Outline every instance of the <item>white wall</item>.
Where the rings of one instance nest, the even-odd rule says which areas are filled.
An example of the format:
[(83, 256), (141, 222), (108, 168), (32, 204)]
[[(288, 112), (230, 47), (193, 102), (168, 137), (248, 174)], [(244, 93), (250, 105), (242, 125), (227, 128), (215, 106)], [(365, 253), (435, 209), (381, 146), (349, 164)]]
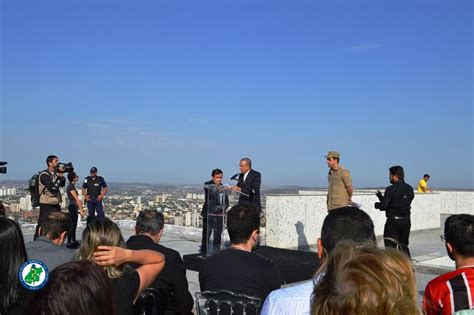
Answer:
[[(266, 195), (266, 245), (282, 248), (297, 248), (304, 249), (308, 245), (314, 245), (320, 234), (322, 223), (327, 213), (325, 192), (319, 191), (301, 191), (299, 195)], [(412, 231), (436, 228), (440, 228), (440, 214), (450, 214), (467, 213), (474, 214), (474, 191), (442, 191), (434, 193), (420, 194), (416, 193), (412, 205), (411, 215)], [(353, 201), (362, 205), (361, 208), (368, 213), (374, 222), (376, 236), (383, 236), (383, 230), (386, 219), (385, 213), (374, 208), (374, 203), (378, 201), (373, 191), (356, 191), (353, 196)]]

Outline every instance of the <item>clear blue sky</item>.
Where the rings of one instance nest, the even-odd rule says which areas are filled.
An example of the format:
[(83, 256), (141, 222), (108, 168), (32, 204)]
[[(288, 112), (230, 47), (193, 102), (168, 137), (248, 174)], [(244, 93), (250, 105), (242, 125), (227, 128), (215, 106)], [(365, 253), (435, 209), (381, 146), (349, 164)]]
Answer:
[(3, 1), (1, 5), (1, 56), (0, 159), (8, 161), (9, 174), (0, 179), (25, 179), (44, 167), (44, 158), (51, 153), (75, 164), (81, 178), (95, 165), (108, 181), (198, 184), (208, 179), (213, 168), (222, 168), (227, 178), (237, 171), (239, 158), (246, 156), (253, 158), (255, 169), (262, 172), (264, 185), (327, 186), (327, 168), (324, 157), (328, 150), (338, 150), (342, 156), (341, 163), (352, 172), (355, 187), (386, 186), (389, 166), (399, 164), (405, 167), (408, 182), (413, 185), (425, 173), (431, 173), (431, 187), (473, 188), (473, 6), (471, 1), (184, 1)]

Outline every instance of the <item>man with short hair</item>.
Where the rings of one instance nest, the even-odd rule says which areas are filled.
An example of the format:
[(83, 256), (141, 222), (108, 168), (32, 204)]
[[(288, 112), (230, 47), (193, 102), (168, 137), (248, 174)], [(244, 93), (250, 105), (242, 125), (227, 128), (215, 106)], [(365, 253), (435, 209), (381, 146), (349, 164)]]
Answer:
[(441, 239), (445, 242), (446, 250), (450, 258), (455, 261), (456, 270), (445, 274), (438, 277), (429, 282), (426, 287), (423, 300), (423, 310), (425, 315), (451, 314), (464, 310), (474, 310), (474, 216), (469, 214), (450, 215), (445, 222), (444, 233)]
[(59, 211), (50, 214), (42, 220), (39, 230), (40, 235), (36, 240), (29, 242), (25, 245), (29, 259), (37, 259), (45, 263), (49, 271), (51, 271), (58, 266), (70, 261), (74, 253), (74, 250), (68, 248), (63, 245), (69, 231), (71, 229), (72, 223), (68, 215)]
[(327, 201), (327, 207), (328, 211), (338, 208), (342, 207), (346, 207), (352, 203), (352, 192), (353, 194), (352, 179), (349, 170), (345, 169), (342, 165), (339, 164), (340, 158), (340, 154), (335, 151), (331, 151), (326, 155), (327, 163), (329, 168), (328, 177), (329, 184), (328, 188)]
[[(126, 244), (129, 249), (136, 250), (145, 249), (154, 250), (165, 255), (166, 261), (165, 266), (151, 285), (151, 287), (158, 289), (166, 293), (167, 298), (165, 314), (192, 314), (193, 299), (188, 289), (188, 283), (186, 277), (186, 271), (179, 252), (161, 245), (159, 243), (163, 233), (164, 223), (164, 219), (162, 214), (155, 210), (145, 210), (140, 212), (136, 222), (136, 228), (135, 226), (136, 235), (130, 237)], [(139, 266), (131, 264), (135, 269)], [(162, 308), (163, 304), (157, 307)]]
[(202, 264), (199, 273), (199, 279), (201, 291), (229, 290), (234, 292), (257, 297), (264, 301), (266, 297), (271, 291), (280, 287), (280, 275), (274, 263), (252, 252), (259, 240), (259, 230), (260, 220), (258, 211), (249, 204), (237, 204), (227, 213), (227, 226), (231, 244), (229, 248), (221, 251), (207, 258)]
[(232, 190), (240, 193), (239, 196), (238, 204), (252, 204), (260, 213), (261, 209), (260, 191), (261, 181), (261, 173), (252, 169), (252, 161), (248, 158), (242, 158), (239, 163), (240, 174), (238, 178), (238, 182), (237, 185), (232, 187)]
[[(202, 210), (201, 215), (203, 219), (203, 225), (201, 245), (200, 250), (202, 254), (207, 254), (219, 251), (221, 246), (221, 239), (223, 224), (224, 214), (229, 204), (228, 196), (224, 191), (224, 187), (222, 184), (223, 172), (219, 169), (214, 169), (211, 173), (212, 179), (204, 183), (205, 199)], [(213, 240), (212, 247), (209, 243), (210, 237), (213, 232)], [(208, 213), (209, 215), (209, 223), (208, 220)]]
[(417, 192), (421, 193), (425, 193), (430, 191), (428, 188), (428, 187), (427, 183), (430, 178), (430, 175), (428, 174), (424, 174), (423, 178), (419, 181), (417, 189)]
[[(353, 207), (344, 207), (331, 210), (326, 217), (323, 223), (320, 237), (317, 241), (317, 246), (318, 256), (322, 264), (327, 257), (335, 248), (339, 243), (348, 242), (376, 247), (375, 238), (374, 225), (369, 215), (360, 209)], [(286, 314), (290, 315), (297, 314), (310, 314), (310, 306), (311, 296), (315, 285), (319, 278), (315, 278), (300, 284), (290, 286), (271, 292), (265, 301), (262, 310), (261, 315), (266, 315), (270, 314), (275, 315)]]
[(58, 157), (54, 155), (49, 155), (46, 159), (47, 169), (43, 171), (39, 174), (38, 188), (39, 190), (39, 213), (38, 222), (35, 230), (34, 239), (36, 239), (39, 235), (39, 229), (44, 219), (51, 213), (60, 211), (61, 195), (60, 188), (65, 186), (64, 170), (58, 169), (59, 161)]
[(410, 259), (410, 252), (408, 247), (411, 224), (410, 215), (411, 211), (411, 203), (414, 198), (414, 193), (413, 188), (404, 182), (404, 171), (402, 166), (392, 166), (389, 170), (389, 180), (392, 185), (386, 188), (384, 196), (378, 190), (376, 194), (380, 201), (375, 203), (374, 207), (382, 211), (386, 211), (387, 220), (384, 229), (384, 243), (386, 248), (391, 247), (399, 249), (400, 244), (402, 248)]
[(85, 198), (87, 202), (88, 214), (88, 222), (92, 221), (97, 213), (97, 217), (101, 220), (103, 220), (105, 216), (104, 214), (102, 201), (104, 197), (108, 190), (107, 184), (102, 176), (97, 176), (97, 167), (92, 167), (90, 170), (90, 176), (85, 177), (82, 189), (82, 193)]

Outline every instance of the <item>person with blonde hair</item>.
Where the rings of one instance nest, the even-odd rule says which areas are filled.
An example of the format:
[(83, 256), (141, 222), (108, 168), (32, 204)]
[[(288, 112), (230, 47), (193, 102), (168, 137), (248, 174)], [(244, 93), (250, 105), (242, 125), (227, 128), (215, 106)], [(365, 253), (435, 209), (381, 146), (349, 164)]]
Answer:
[(420, 314), (416, 299), (417, 294), (414, 273), (410, 262), (404, 253), (394, 250), (383, 250), (372, 247), (347, 244), (339, 244), (321, 267), (318, 273), (322, 275), (320, 281), (316, 284), (313, 292), (311, 312), (312, 315), (346, 315), (357, 314), (374, 315), (378, 314), (391, 315), (409, 315)]
[[(87, 226), (83, 233), (81, 245), (79, 252), (79, 259), (92, 261), (103, 267), (107, 275), (112, 281), (113, 298), (117, 315), (133, 314), (133, 305), (137, 298), (154, 280), (165, 265), (165, 260), (163, 255), (153, 250), (134, 250), (126, 249), (125, 243), (118, 226), (106, 217), (103, 221), (97, 219)], [(135, 270), (128, 266), (127, 263), (135, 263), (141, 265)]]
[[(345, 207), (332, 210), (328, 213), (324, 220), (321, 230), (320, 238), (317, 239), (317, 254), (322, 264), (326, 260), (328, 255), (334, 250), (339, 243), (348, 242), (369, 246), (376, 247), (376, 240), (373, 221), (367, 213), (360, 209), (353, 207)], [(266, 299), (262, 308), (261, 315), (279, 315), (310, 314), (311, 297), (314, 287), (322, 276), (321, 274), (317, 274), (315, 278), (293, 285), (288, 286), (284, 288), (272, 291)]]

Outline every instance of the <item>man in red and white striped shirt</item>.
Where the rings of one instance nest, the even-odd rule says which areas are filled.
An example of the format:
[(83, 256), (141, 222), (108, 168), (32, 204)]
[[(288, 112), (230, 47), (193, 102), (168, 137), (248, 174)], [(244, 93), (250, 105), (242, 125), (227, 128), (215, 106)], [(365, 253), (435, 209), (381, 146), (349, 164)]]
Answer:
[(456, 270), (445, 274), (438, 277), (429, 282), (425, 290), (423, 301), (423, 309), (424, 313), (429, 315), (450, 314), (463, 310), (474, 309), (474, 216), (467, 214), (459, 214), (448, 217), (445, 223), (444, 235), (440, 237), (445, 242), (448, 255), (456, 264)]

